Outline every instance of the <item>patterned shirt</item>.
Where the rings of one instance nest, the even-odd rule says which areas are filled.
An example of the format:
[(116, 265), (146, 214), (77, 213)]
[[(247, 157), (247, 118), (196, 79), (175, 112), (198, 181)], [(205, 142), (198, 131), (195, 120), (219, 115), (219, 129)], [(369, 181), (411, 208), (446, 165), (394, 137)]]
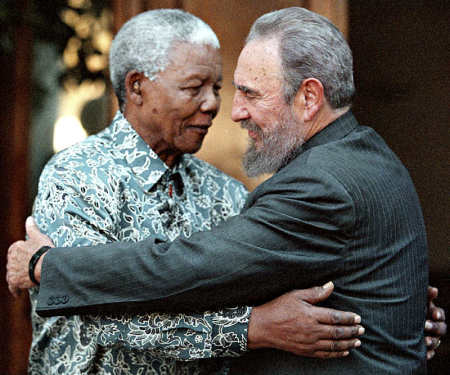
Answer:
[[(210, 165), (190, 155), (183, 155), (177, 165), (170, 170), (136, 132), (119, 111), (111, 125), (104, 131), (54, 156), (42, 173), (33, 214), (41, 230), (49, 235), (57, 247), (84, 246), (115, 241), (139, 241), (153, 235), (165, 240), (173, 240), (181, 234), (188, 236), (195, 232), (209, 230), (218, 223), (239, 213), (247, 194), (243, 185)], [(235, 357), (247, 351), (247, 331), (250, 307), (238, 307), (200, 314), (172, 314), (152, 313), (136, 315), (98, 316), (80, 316), (41, 318), (34, 312), (38, 288), (30, 290), (32, 305), (33, 338), (30, 355), (29, 374), (111, 374), (118, 375), (141, 374), (226, 374), (227, 368), (218, 357)]]

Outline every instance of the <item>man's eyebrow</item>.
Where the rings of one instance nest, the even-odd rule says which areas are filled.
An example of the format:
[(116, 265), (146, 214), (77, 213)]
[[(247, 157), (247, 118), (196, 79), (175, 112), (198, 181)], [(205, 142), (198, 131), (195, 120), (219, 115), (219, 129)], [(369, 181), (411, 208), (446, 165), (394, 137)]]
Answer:
[(254, 95), (259, 93), (257, 91), (246, 86), (237, 84), (233, 81), (232, 82), (233, 86), (238, 90), (244, 92), (246, 94), (252, 94)]
[[(184, 77), (184, 81), (186, 82), (196, 80), (204, 81), (210, 77), (206, 74), (195, 72), (197, 73), (193, 73)], [(223, 78), (220, 74), (217, 78), (216, 83), (221, 83), (223, 82)]]

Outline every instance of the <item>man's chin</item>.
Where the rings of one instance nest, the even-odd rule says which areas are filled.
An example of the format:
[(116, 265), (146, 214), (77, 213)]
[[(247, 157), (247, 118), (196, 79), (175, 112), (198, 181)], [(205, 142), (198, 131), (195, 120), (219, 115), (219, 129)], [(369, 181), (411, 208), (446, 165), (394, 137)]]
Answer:
[(269, 169), (264, 157), (256, 148), (253, 147), (247, 151), (244, 155), (242, 161), (243, 168), (247, 176), (252, 178), (257, 177), (263, 174), (268, 173), (272, 173), (267, 169)]
[(202, 146), (203, 142), (203, 138), (200, 142), (194, 142), (187, 144), (184, 145), (182, 149), (183, 154), (194, 154), (200, 150)]

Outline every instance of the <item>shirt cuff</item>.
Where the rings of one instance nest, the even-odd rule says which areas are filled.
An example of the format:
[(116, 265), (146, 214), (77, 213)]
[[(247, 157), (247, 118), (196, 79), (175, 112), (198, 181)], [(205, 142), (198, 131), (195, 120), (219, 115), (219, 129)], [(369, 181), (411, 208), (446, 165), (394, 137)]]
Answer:
[(215, 314), (216, 316), (212, 319), (216, 324), (213, 325), (213, 330), (211, 348), (213, 357), (239, 357), (247, 352), (248, 326), (252, 308), (248, 306), (240, 306), (242, 307), (231, 308), (223, 310)]

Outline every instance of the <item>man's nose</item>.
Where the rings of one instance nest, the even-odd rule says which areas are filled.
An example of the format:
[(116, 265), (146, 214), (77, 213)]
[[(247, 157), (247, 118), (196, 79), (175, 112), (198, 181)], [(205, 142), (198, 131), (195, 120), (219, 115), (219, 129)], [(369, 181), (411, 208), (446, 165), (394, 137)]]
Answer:
[(236, 91), (233, 99), (231, 117), (233, 121), (238, 122), (249, 118), (250, 117), (247, 109), (246, 108), (242, 99), (242, 96), (239, 91)]
[(211, 90), (207, 90), (204, 97), (201, 105), (200, 108), (202, 112), (210, 112), (215, 116), (219, 110), (220, 106), (221, 99), (219, 94), (213, 89)]

